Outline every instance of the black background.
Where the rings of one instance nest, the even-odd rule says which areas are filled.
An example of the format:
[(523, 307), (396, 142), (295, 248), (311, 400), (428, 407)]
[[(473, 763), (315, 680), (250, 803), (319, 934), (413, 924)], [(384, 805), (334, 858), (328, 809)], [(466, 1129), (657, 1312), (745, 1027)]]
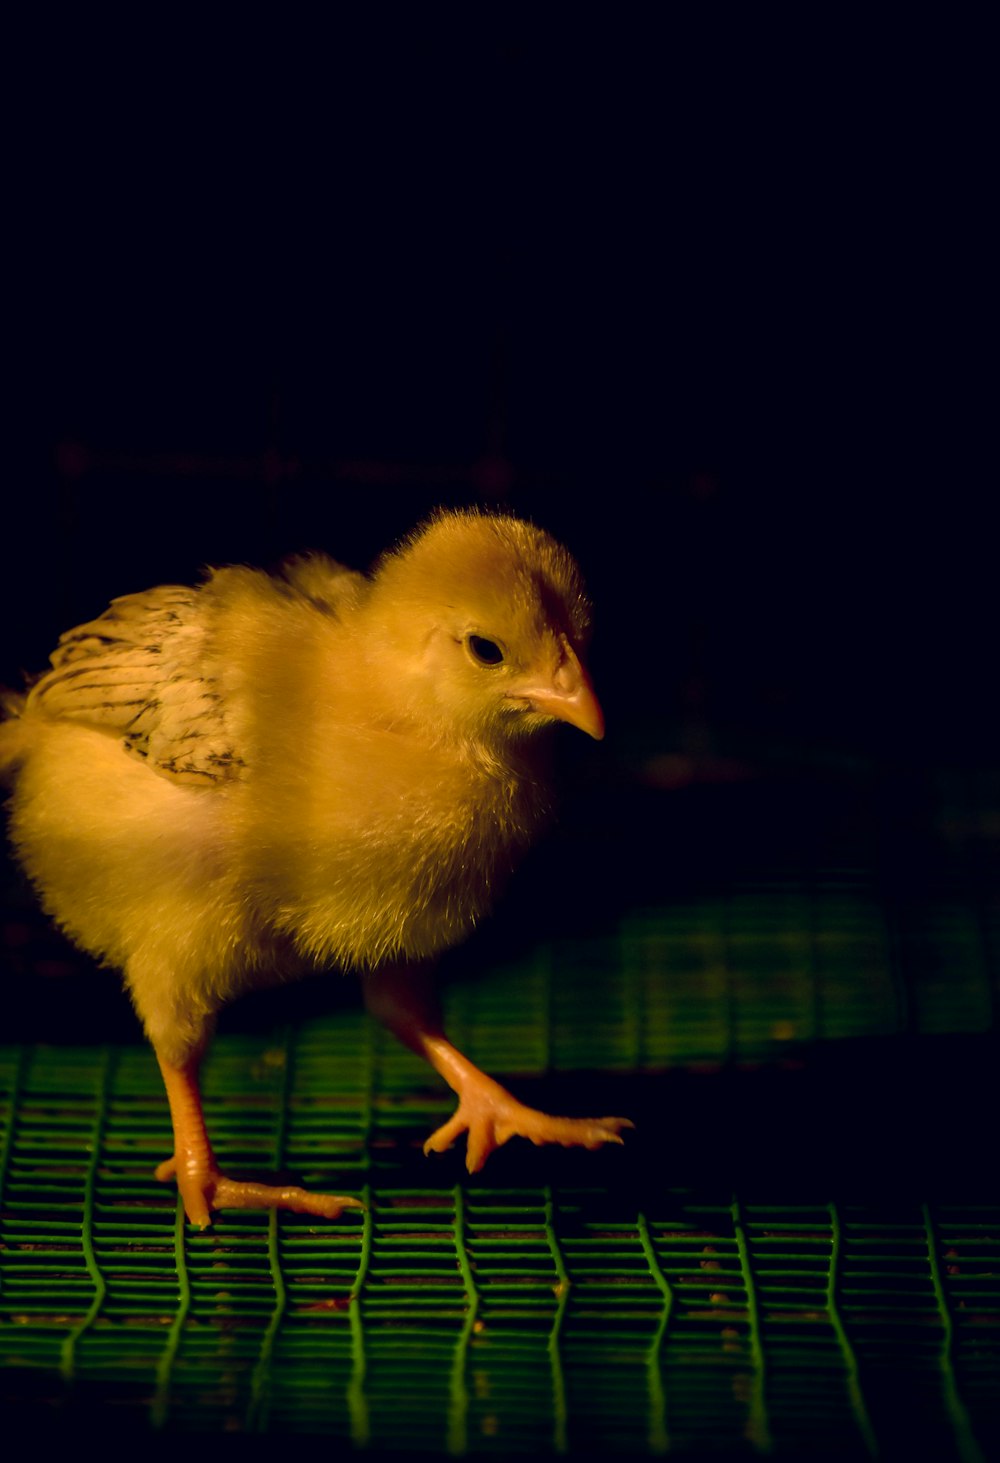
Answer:
[(3, 679), (41, 667), (58, 633), (120, 592), (195, 576), (204, 562), (272, 562), (289, 550), (318, 546), (361, 566), (438, 502), (497, 502), (545, 523), (579, 554), (599, 608), (597, 662), (611, 722), (697, 711), (702, 720), (900, 756), (960, 758), (995, 746), (987, 206), (981, 160), (985, 107), (974, 34), (721, 20), (696, 30), (636, 11), (613, 23), (507, 20), (474, 35), (388, 25), (383, 37), (243, 25), (228, 35), (54, 30), (22, 54), (10, 237), (10, 444), (3, 529)]

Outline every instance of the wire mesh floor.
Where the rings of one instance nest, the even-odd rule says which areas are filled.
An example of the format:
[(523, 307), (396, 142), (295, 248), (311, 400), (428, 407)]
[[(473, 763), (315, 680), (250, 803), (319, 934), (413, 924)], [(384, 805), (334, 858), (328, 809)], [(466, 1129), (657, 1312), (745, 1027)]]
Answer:
[[(298, 1215), (232, 1213), (201, 1234), (186, 1226), (172, 1189), (151, 1176), (171, 1145), (167, 1107), (151, 1053), (141, 1042), (0, 1048), (3, 1202), (0, 1259), (0, 1396), (7, 1410), (29, 1409), (33, 1427), (69, 1428), (97, 1413), (142, 1433), (326, 1434), (377, 1452), (826, 1452), (833, 1456), (989, 1457), (1000, 1448), (1000, 1212), (983, 1055), (996, 978), (982, 934), (984, 911), (957, 899), (917, 909), (894, 930), (865, 894), (841, 876), (816, 889), (758, 887), (700, 907), (632, 912), (610, 946), (557, 942), (448, 988), (449, 1027), (474, 1058), (533, 1099), (632, 1113), (641, 1127), (626, 1148), (587, 1154), (509, 1145), (470, 1181), (458, 1152), (428, 1161), (419, 1145), (451, 1109), (450, 1093), (352, 1005), (218, 1038), (205, 1065), (206, 1112), (217, 1150), (230, 1172), (275, 1174), (362, 1197), (367, 1207), (329, 1223)], [(902, 1068), (893, 1056), (907, 1031), (916, 1056)]]

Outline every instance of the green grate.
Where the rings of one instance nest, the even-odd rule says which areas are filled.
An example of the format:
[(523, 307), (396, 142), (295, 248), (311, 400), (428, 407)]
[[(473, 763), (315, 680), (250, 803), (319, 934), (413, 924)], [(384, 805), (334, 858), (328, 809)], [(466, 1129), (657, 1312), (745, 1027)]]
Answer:
[[(450, 1029), (482, 1066), (527, 1085), (565, 1081), (579, 1111), (611, 1082), (616, 1107), (643, 1118), (627, 1149), (589, 1155), (511, 1146), (470, 1181), (457, 1154), (428, 1162), (420, 1144), (451, 1109), (451, 1097), (423, 1065), (351, 1006), (219, 1036), (204, 1067), (205, 1103), (214, 1144), (233, 1172), (286, 1173), (307, 1184), (358, 1194), (368, 1206), (330, 1225), (297, 1215), (230, 1213), (201, 1234), (186, 1227), (173, 1191), (151, 1177), (171, 1142), (166, 1103), (151, 1052), (141, 1043), (0, 1047), (0, 1401), (60, 1429), (98, 1412), (145, 1434), (328, 1435), (377, 1452), (796, 1454), (806, 1450), (857, 1458), (910, 1451), (974, 1461), (1000, 1451), (1000, 1202), (987, 1154), (996, 1122), (980, 1105), (990, 1086), (984, 1077), (929, 1130), (943, 1039), (961, 1043), (938, 1085), (953, 1087), (980, 1059), (996, 996), (994, 904), (954, 894), (892, 904), (848, 870), (807, 885), (788, 876), (628, 914), (614, 930), (586, 941), (551, 941), (452, 984), (446, 993)], [(866, 1041), (877, 1058), (923, 1041), (931, 1063), (885, 1067), (897, 1096), (888, 1106), (857, 1075)], [(796, 1122), (794, 1072), (824, 1054), (831, 1106)], [(773, 1073), (777, 1101), (758, 1103), (723, 1077), (747, 1069)], [(677, 1067), (715, 1072), (695, 1079), (678, 1108)], [(902, 1146), (905, 1157), (880, 1184), (876, 1164)], [(952, 1149), (962, 1184), (943, 1160)]]
[[(335, 1023), (325, 1021), (278, 1046), (245, 1038), (222, 1038), (207, 1070), (208, 1103), (220, 1150), (234, 1168), (270, 1169), (290, 1161), (311, 1182), (354, 1187), (369, 1207), (330, 1226), (292, 1215), (229, 1214), (203, 1234), (187, 1230), (170, 1191), (151, 1180), (152, 1163), (170, 1136), (152, 1060), (143, 1049), (37, 1049), (5, 1057), (6, 1114), (0, 1350), (7, 1406), (20, 1401), (29, 1372), (34, 1403), (71, 1418), (82, 1398), (136, 1424), (173, 1430), (328, 1433), (376, 1448), (487, 1451), (723, 1449), (778, 1452), (821, 1445), (838, 1456), (862, 1456), (917, 1433), (936, 1456), (979, 1457), (1000, 1422), (1000, 1204), (769, 1203), (652, 1185), (641, 1207), (613, 1182), (614, 1157), (590, 1156), (589, 1186), (521, 1187), (455, 1181), (454, 1165), (437, 1186), (407, 1182), (408, 1155), (380, 1139), (379, 1120), (365, 1149), (363, 1115), (382, 1108), (395, 1137), (426, 1125), (447, 1101), (418, 1091), (400, 1121), (405, 1091), (388, 1061), (384, 1090), (366, 1059), (356, 1059), (357, 1090), (320, 1054)], [(319, 1130), (329, 1122), (329, 1142), (321, 1156)]]

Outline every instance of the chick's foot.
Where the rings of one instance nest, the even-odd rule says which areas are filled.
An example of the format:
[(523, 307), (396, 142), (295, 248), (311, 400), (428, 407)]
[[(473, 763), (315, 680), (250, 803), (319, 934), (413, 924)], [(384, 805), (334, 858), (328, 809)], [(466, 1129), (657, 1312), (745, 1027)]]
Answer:
[(526, 1138), (536, 1145), (554, 1144), (595, 1149), (606, 1143), (622, 1143), (621, 1131), (635, 1127), (630, 1120), (618, 1117), (574, 1118), (551, 1116), (522, 1104), (491, 1078), (477, 1072), (474, 1079), (467, 1082), (460, 1094), (459, 1106), (454, 1115), (430, 1136), (424, 1145), (424, 1153), (442, 1152), (450, 1148), (462, 1133), (468, 1133), (466, 1167), (470, 1173), (478, 1172), (493, 1151), (514, 1136)]
[(296, 1186), (275, 1186), (249, 1181), (236, 1181), (222, 1174), (214, 1167), (193, 1169), (189, 1167), (178, 1168), (175, 1156), (160, 1164), (155, 1171), (156, 1178), (164, 1183), (175, 1177), (189, 1222), (202, 1229), (211, 1224), (211, 1211), (229, 1209), (262, 1209), (279, 1208), (329, 1219), (336, 1219), (345, 1208), (364, 1208), (363, 1204), (356, 1198), (311, 1192)]
[(314, 1194), (295, 1186), (274, 1186), (231, 1179), (220, 1172), (206, 1129), (197, 1078), (198, 1052), (179, 1065), (157, 1052), (170, 1106), (174, 1132), (174, 1155), (156, 1168), (156, 1178), (161, 1181), (176, 1180), (189, 1222), (203, 1230), (211, 1223), (211, 1211), (226, 1209), (279, 1208), (329, 1219), (337, 1218), (344, 1208), (364, 1208), (358, 1199), (326, 1194)]

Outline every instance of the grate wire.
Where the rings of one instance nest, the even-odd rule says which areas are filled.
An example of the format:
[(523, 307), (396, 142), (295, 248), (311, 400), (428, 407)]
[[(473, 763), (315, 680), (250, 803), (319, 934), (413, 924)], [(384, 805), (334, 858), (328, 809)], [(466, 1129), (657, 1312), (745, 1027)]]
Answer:
[(78, 1343), (95, 1323), (103, 1308), (107, 1293), (107, 1285), (96, 1256), (94, 1229), (97, 1178), (102, 1154), (102, 1143), (110, 1098), (110, 1089), (117, 1055), (111, 1047), (104, 1047), (100, 1052), (97, 1083), (97, 1096), (88, 1145), (89, 1158), (83, 1178), (82, 1212), (80, 1230), (83, 1259), (93, 1290), (90, 1306), (80, 1321), (69, 1330), (62, 1345), (60, 1367), (64, 1380), (72, 1384), (76, 1371)]
[(762, 1452), (772, 1452), (772, 1438), (767, 1402), (767, 1359), (762, 1337), (756, 1282), (744, 1220), (743, 1207), (739, 1199), (734, 1197), (731, 1208), (733, 1228), (742, 1276), (749, 1333), (749, 1341), (753, 1367), (753, 1374), (747, 1434), (755, 1449)]
[(957, 1447), (962, 1463), (984, 1463), (983, 1456), (970, 1427), (968, 1414), (960, 1393), (953, 1364), (954, 1336), (953, 1317), (944, 1286), (938, 1254), (938, 1243), (929, 1205), (925, 1202), (921, 1207), (926, 1238), (928, 1262), (941, 1323), (942, 1337), (940, 1355), (940, 1365), (943, 1376), (945, 1405), (954, 1429)]
[(653, 1454), (666, 1453), (669, 1449), (669, 1437), (666, 1414), (666, 1401), (662, 1376), (664, 1346), (668, 1332), (674, 1303), (674, 1293), (661, 1268), (651, 1239), (648, 1221), (645, 1212), (639, 1212), (636, 1217), (637, 1230), (643, 1254), (650, 1272), (663, 1298), (662, 1310), (648, 1353), (649, 1420), (648, 1437), (649, 1449)]
[[(250, 1431), (266, 1431), (272, 1357), (277, 1336), (287, 1305), (287, 1294), (282, 1267), (279, 1239), (278, 1211), (272, 1209), (267, 1216), (267, 1260), (274, 1290), (274, 1306), (261, 1342), (260, 1355), (253, 1374), (247, 1424)], [(276, 1127), (271, 1158), (275, 1169), (280, 1170), (284, 1163), (290, 1094), (292, 1089), (293, 1055), (293, 1032), (286, 1026), (281, 1043), (283, 1079), (281, 1083), (276, 1111)]]
[(350, 1311), (352, 1362), (347, 1401), (350, 1420), (350, 1438), (357, 1448), (366, 1448), (370, 1440), (370, 1425), (365, 1388), (366, 1372), (365, 1336), (362, 1320), (361, 1302), (371, 1261), (373, 1224), (372, 1217), (372, 1192), (367, 1184), (362, 1193), (364, 1208), (362, 1237), (356, 1276), (351, 1290)]
[(839, 1208), (832, 1200), (827, 1206), (830, 1218), (831, 1239), (826, 1302), (831, 1322), (843, 1360), (848, 1394), (852, 1410), (867, 1453), (872, 1457), (878, 1457), (878, 1446), (865, 1400), (857, 1357), (844, 1324), (838, 1302), (838, 1291), (842, 1253), (843, 1234)]
[(480, 1299), (466, 1242), (465, 1196), (462, 1188), (456, 1185), (452, 1194), (454, 1206), (453, 1233), (458, 1266), (464, 1288), (465, 1314), (457, 1340), (451, 1371), (448, 1426), (448, 1451), (459, 1456), (466, 1452), (468, 1437), (469, 1394), (466, 1380), (469, 1357), (470, 1341), (475, 1328)]
[(172, 1380), (184, 1328), (192, 1308), (192, 1289), (188, 1272), (185, 1243), (185, 1216), (183, 1206), (178, 1193), (175, 1205), (174, 1236), (174, 1257), (178, 1296), (178, 1303), (156, 1371), (156, 1385), (151, 1408), (151, 1419), (154, 1429), (161, 1429), (165, 1424), (169, 1414)]
[(556, 1301), (547, 1342), (547, 1349), (552, 1375), (552, 1402), (553, 1424), (552, 1445), (555, 1452), (561, 1454), (566, 1452), (568, 1444), (567, 1431), (568, 1425), (566, 1387), (560, 1342), (570, 1295), (571, 1282), (559, 1243), (555, 1221), (555, 1206), (551, 1188), (547, 1186), (544, 1193), (544, 1231), (555, 1274), (554, 1292)]

